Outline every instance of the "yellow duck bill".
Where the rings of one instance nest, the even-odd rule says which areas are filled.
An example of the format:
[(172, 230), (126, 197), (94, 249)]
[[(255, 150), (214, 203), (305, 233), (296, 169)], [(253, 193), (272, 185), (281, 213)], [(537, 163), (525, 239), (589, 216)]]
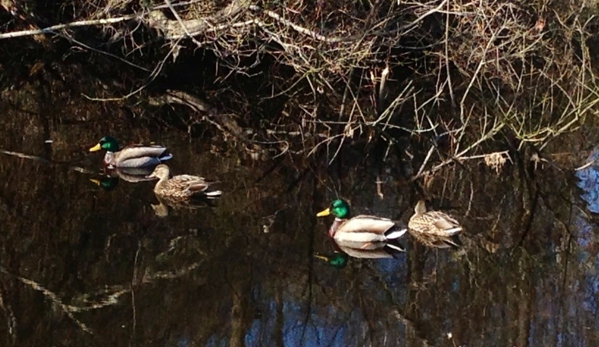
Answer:
[(98, 151), (102, 149), (100, 143), (97, 144), (93, 147), (89, 149), (89, 152), (93, 152)]
[(331, 213), (330, 208), (328, 208), (318, 213), (317, 214), (316, 216), (319, 217), (329, 216)]

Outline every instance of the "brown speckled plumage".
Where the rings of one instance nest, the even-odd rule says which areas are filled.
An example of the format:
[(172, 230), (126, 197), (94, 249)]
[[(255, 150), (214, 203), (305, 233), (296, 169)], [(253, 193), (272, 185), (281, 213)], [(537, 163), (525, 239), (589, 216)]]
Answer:
[(415, 207), (415, 213), (410, 219), (408, 223), (408, 231), (416, 240), (429, 247), (441, 248), (456, 247), (460, 247), (454, 238), (463, 230), (459, 222), (445, 213), (438, 211), (427, 211), (424, 200), (420, 200)]
[(149, 177), (155, 177), (160, 178), (155, 187), (154, 191), (157, 196), (171, 200), (178, 200), (182, 201), (190, 199), (194, 197), (198, 197), (217, 198), (223, 193), (219, 191), (206, 191), (214, 182), (206, 181), (203, 177), (188, 175), (178, 175), (170, 178), (170, 171), (168, 166), (160, 163)]

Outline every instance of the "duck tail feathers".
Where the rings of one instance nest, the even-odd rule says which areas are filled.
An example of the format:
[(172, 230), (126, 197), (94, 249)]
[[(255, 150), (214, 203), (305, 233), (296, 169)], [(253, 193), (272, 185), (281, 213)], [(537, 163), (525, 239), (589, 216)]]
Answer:
[(383, 250), (394, 258), (398, 258), (399, 254), (404, 253), (406, 248), (397, 241), (398, 240), (394, 240), (389, 242), (384, 246)]
[(161, 155), (160, 154), (159, 161), (162, 162), (167, 161), (173, 158), (173, 156), (170, 152), (166, 151)]
[(217, 198), (221, 196), (222, 195), (222, 191), (218, 190), (214, 191), (207, 192), (206, 191), (205, 196), (209, 198)]
[(448, 235), (455, 235), (461, 232), (462, 231), (462, 227), (461, 226), (453, 228), (444, 230)]
[(445, 239), (445, 243), (452, 247), (457, 248), (462, 248), (463, 246), (463, 245), (458, 235), (454, 235), (454, 236), (446, 240)]
[(393, 228), (387, 231), (386, 231), (384, 235), (386, 239), (390, 241), (392, 240), (396, 240), (400, 238), (407, 233), (407, 229), (403, 228)]
[(398, 226), (396, 226), (386, 231), (384, 235), (387, 242), (384, 248), (385, 251), (395, 257), (399, 253), (405, 252), (405, 247), (398, 241), (406, 234), (407, 230), (406, 228), (402, 228)]

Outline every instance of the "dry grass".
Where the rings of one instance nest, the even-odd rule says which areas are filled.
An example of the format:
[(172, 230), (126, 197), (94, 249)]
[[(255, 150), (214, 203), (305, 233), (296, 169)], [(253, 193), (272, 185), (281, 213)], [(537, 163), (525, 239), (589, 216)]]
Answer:
[[(85, 4), (74, 2), (71, 12), (77, 20), (137, 15), (139, 22), (159, 33), (172, 46), (161, 65), (175, 61), (184, 41), (214, 52), (224, 74), (216, 79), (221, 82), (234, 74), (249, 74), (267, 55), (276, 62), (269, 66), (273, 93), (264, 98), (286, 94), (290, 99), (285, 121), (280, 114), (272, 118), (271, 128), (261, 133), (264, 141), (287, 142), (290, 134), (303, 134), (301, 145), (292, 149), (309, 155), (322, 147), (330, 147), (331, 153), (337, 153), (343, 144), (358, 139), (382, 139), (394, 147), (401, 136), (431, 139), (450, 137), (451, 148), (446, 156), (452, 160), (480, 155), (498, 150), (485, 146), (500, 135), (515, 139), (516, 144), (532, 143), (541, 149), (561, 134), (576, 130), (588, 116), (597, 113), (597, 82), (593, 63), (599, 54), (590, 49), (598, 24), (593, 11), (581, 0), (566, 3), (545, 0), (527, 1), (522, 0), (466, 1), (435, 0), (426, 2), (340, 0), (336, 1), (265, 1), (261, 8), (244, 0), (185, 1), (147, 2), (144, 6), (124, 0), (96, 0)], [(134, 32), (141, 27), (125, 22), (103, 25), (113, 42), (121, 39), (128, 51), (138, 50), (146, 44), (133, 40)], [(279, 77), (276, 72), (282, 66), (293, 72)], [(190, 44), (183, 49), (198, 49)]]

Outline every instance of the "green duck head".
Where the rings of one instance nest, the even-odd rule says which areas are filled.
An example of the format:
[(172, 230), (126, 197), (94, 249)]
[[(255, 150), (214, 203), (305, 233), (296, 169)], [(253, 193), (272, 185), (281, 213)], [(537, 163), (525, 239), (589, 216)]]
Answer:
[(101, 138), (99, 142), (93, 147), (89, 149), (90, 152), (94, 152), (103, 149), (110, 152), (117, 152), (119, 151), (119, 147), (118, 143), (116, 139), (110, 136), (106, 136), (102, 138)]
[(104, 177), (100, 180), (94, 179), (90, 179), (91, 182), (95, 184), (103, 190), (106, 191), (111, 191), (115, 189), (118, 183), (118, 178), (112, 177)]
[(340, 252), (339, 253), (335, 253), (332, 255), (315, 255), (315, 257), (322, 260), (326, 262), (331, 266), (337, 269), (341, 269), (345, 268), (348, 263), (349, 259), (349, 257), (346, 253)]
[(321, 217), (331, 215), (331, 214), (338, 218), (343, 219), (348, 219), (350, 216), (350, 209), (349, 204), (345, 201), (341, 199), (337, 199), (332, 202), (328, 208), (318, 213), (316, 217)]

